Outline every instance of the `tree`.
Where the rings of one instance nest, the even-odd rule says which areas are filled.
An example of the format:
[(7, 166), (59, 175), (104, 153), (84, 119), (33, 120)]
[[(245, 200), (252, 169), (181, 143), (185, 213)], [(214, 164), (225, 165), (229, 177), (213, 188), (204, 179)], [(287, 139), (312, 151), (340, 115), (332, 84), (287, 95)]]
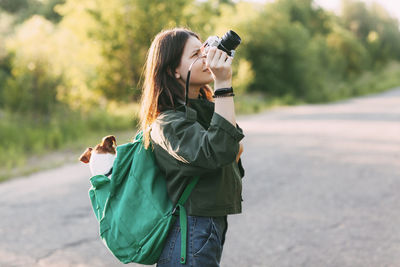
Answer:
[(254, 78), (249, 87), (249, 91), (261, 91), (273, 96), (283, 96), (288, 95), (304, 99), (307, 99), (307, 92), (316, 90), (320, 84), (318, 77), (318, 67), (315, 54), (311, 53), (311, 49), (310, 45), (312, 38), (310, 32), (303, 24), (298, 21), (293, 21), (290, 12), (285, 12), (282, 10), (287, 10), (287, 1), (267, 4), (257, 14), (253, 14), (253, 18), (246, 22), (243, 30), (246, 43), (241, 49), (244, 56), (250, 63), (254, 72)]
[(352, 0), (347, 1), (342, 1), (342, 17), (343, 25), (355, 35), (368, 50), (374, 66), (381, 66), (390, 60), (395, 59), (400, 60), (400, 39), (399, 22), (395, 19), (391, 18), (389, 14), (382, 6), (377, 3), (374, 3), (368, 6), (363, 2)]
[(184, 24), (186, 20), (182, 13), (186, 5), (190, 5), (191, 1), (177, 0), (167, 2), (159, 0), (155, 1), (137, 0), (117, 0), (113, 1), (103, 0), (91, 0), (87, 1), (71, 0), (57, 10), (64, 16), (64, 20), (70, 21), (89, 20), (89, 24), (79, 24), (80, 30), (85, 32), (89, 41), (98, 43), (103, 60), (97, 67), (97, 80), (92, 84), (95, 88), (103, 93), (107, 98), (127, 101), (138, 98), (140, 94), (139, 82), (147, 51), (154, 35), (164, 28), (169, 28)]
[(56, 72), (51, 62), (49, 53), (53, 43), (48, 41), (54, 30), (52, 23), (38, 16), (34, 16), (19, 27), (13, 36), (6, 40), (10, 60), (11, 70), (6, 79), (2, 91), (3, 105), (7, 110), (37, 117), (44, 116), (49, 117), (57, 103), (56, 99), (57, 93), (57, 88), (62, 82), (62, 74)]
[(12, 14), (16, 16), (16, 22), (21, 23), (27, 19), (34, 15), (40, 15), (53, 22), (57, 22), (62, 18), (59, 14), (55, 12), (54, 8), (56, 5), (65, 3), (66, 0), (48, 0), (44, 1), (34, 0), (0, 0), (0, 8), (7, 12)]

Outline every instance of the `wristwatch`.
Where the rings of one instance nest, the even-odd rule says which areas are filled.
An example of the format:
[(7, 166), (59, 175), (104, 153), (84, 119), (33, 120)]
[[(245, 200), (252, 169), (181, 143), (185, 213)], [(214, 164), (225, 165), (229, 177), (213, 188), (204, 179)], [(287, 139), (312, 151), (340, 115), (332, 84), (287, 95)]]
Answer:
[(223, 88), (217, 89), (214, 93), (213, 97), (215, 98), (217, 97), (221, 97), (234, 96), (233, 89), (234, 88), (230, 87), (228, 88)]

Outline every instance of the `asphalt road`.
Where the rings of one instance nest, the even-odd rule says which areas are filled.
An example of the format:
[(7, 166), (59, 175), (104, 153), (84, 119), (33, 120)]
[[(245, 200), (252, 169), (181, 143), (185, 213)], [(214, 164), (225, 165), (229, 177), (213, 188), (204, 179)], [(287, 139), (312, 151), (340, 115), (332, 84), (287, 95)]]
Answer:
[[(229, 217), (229, 226), (221, 266), (309, 267), (384, 267), (400, 267), (400, 88), (381, 94), (325, 105), (308, 105), (278, 109), (255, 115), (238, 117), (238, 122), (245, 132), (244, 147), (242, 158), (246, 173), (243, 183), (243, 214)], [(96, 221), (87, 195), (89, 170), (82, 164), (75, 164), (17, 179), (0, 184), (0, 266), (123, 266), (111, 256), (98, 237)]]

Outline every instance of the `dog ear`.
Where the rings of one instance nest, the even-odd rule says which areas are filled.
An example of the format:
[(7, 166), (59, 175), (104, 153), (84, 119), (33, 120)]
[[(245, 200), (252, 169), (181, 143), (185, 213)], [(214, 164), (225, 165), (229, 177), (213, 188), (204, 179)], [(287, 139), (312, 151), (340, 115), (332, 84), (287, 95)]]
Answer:
[(79, 160), (84, 163), (89, 163), (91, 157), (91, 153), (92, 149), (90, 146), (89, 148), (87, 148), (83, 154), (79, 157)]
[(112, 146), (116, 146), (116, 140), (115, 136), (111, 135), (104, 137), (102, 141), (101, 146), (106, 147), (111, 149), (112, 148), (114, 147)]
[(110, 138), (111, 138), (113, 146), (117, 146), (116, 140), (115, 136), (111, 136)]

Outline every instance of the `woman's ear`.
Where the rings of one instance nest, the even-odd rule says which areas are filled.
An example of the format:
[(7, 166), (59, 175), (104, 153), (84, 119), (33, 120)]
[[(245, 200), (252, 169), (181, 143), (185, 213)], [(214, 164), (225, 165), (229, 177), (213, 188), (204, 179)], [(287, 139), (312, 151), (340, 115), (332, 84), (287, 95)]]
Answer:
[(169, 75), (172, 75), (170, 76), (174, 75), (176, 79), (180, 79), (181, 76), (180, 75), (177, 69), (175, 71), (173, 75), (172, 72), (170, 68), (167, 70), (167, 71)]

